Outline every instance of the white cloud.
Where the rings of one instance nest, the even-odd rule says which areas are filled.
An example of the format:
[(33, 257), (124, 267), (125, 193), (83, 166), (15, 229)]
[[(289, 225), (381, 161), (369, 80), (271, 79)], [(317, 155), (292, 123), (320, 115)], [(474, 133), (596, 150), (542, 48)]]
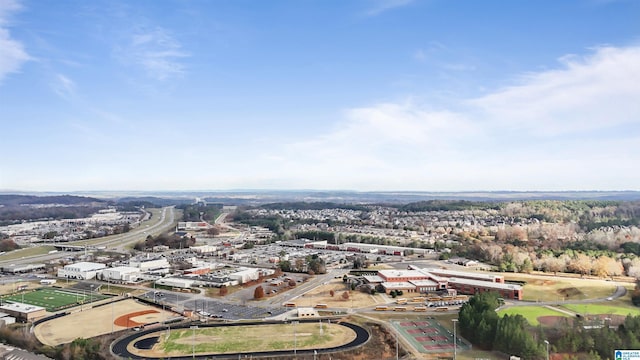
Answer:
[(566, 56), (559, 59), (562, 65), (559, 69), (530, 74), (523, 77), (517, 85), (511, 86), (478, 99), (471, 100), (472, 104), (482, 109), (489, 120), (498, 123), (505, 128), (520, 129), (542, 135), (559, 135), (584, 131), (591, 131), (640, 121), (640, 51), (640, 47), (615, 48), (611, 47), (603, 47), (595, 50), (594, 54), (584, 57)]
[(418, 50), (413, 53), (413, 58), (418, 61), (420, 62), (424, 62), (427, 58), (426, 52), (421, 49)]
[(17, 2), (13, 0), (0, 0), (0, 84), (5, 77), (9, 74), (18, 72), (23, 63), (30, 60), (30, 56), (26, 52), (22, 43), (12, 38), (8, 28), (9, 28), (9, 19), (12, 14), (22, 9), (22, 6)]
[(548, 190), (637, 189), (640, 182), (640, 153), (636, 151), (640, 138), (640, 47), (603, 47), (584, 57), (564, 58), (557, 69), (528, 74), (520, 79), (517, 84), (475, 99), (460, 99), (459, 107), (445, 110), (434, 110), (424, 101), (412, 99), (347, 110), (342, 122), (326, 133), (307, 140), (293, 143), (263, 156), (263, 174), (274, 168), (271, 178), (291, 177), (307, 188), (395, 189), (416, 190)]
[(119, 57), (123, 58), (128, 63), (132, 63), (143, 68), (150, 77), (159, 80), (163, 80), (181, 75), (185, 72), (185, 68), (180, 60), (190, 55), (182, 50), (182, 45), (166, 30), (159, 27), (150, 30), (146, 29), (141, 30), (130, 36), (128, 43), (124, 48), (120, 48), (117, 52)]
[(371, 0), (372, 6), (364, 12), (366, 16), (376, 16), (386, 11), (401, 7), (408, 5), (414, 1), (412, 0)]
[(52, 88), (55, 93), (66, 100), (70, 100), (75, 97), (76, 93), (76, 83), (66, 76), (61, 74), (56, 74), (55, 78), (51, 85)]

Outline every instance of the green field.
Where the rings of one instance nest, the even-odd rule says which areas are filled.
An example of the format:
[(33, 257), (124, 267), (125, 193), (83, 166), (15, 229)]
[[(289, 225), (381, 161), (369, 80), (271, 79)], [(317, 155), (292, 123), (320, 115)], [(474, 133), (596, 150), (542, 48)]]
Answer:
[(93, 302), (107, 298), (106, 296), (98, 294), (89, 294), (77, 293), (60, 289), (46, 288), (48, 289), (40, 289), (7, 295), (2, 297), (2, 302), (17, 302), (44, 307), (49, 312), (55, 311), (70, 307), (77, 305)]
[(539, 325), (538, 317), (545, 316), (558, 316), (569, 317), (569, 315), (546, 307), (540, 306), (514, 306), (509, 308), (501, 310), (497, 313), (501, 316), (507, 315), (514, 315), (518, 314), (523, 316), (531, 325), (535, 326)]
[(5, 261), (29, 257), (38, 255), (42, 255), (46, 254), (50, 251), (56, 249), (52, 246), (39, 246), (35, 247), (31, 247), (15, 250), (2, 255), (0, 255), (0, 260)]
[(166, 354), (190, 354), (194, 349), (196, 353), (210, 353), (247, 352), (285, 350), (321, 347), (327, 347), (341, 345), (350, 341), (355, 335), (351, 329), (335, 324), (322, 323), (322, 331), (319, 323), (312, 323), (255, 325), (243, 326), (217, 327), (171, 330), (170, 335), (166, 333), (161, 338), (162, 348)]
[(592, 304), (565, 304), (561, 306), (577, 313), (585, 315), (589, 314), (592, 315), (600, 314), (621, 315), (625, 316), (630, 314), (634, 316), (640, 315), (640, 308), (632, 306), (631, 304), (627, 305), (620, 305), (612, 303), (596, 303)]

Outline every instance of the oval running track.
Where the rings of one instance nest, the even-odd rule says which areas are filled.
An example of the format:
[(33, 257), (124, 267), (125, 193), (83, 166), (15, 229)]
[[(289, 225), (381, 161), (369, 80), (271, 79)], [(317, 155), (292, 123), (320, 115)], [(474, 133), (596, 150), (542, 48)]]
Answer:
[[(327, 353), (332, 353), (347, 350), (361, 346), (369, 340), (370, 335), (367, 330), (355, 324), (344, 322), (333, 323), (338, 324), (352, 329), (356, 334), (356, 338), (348, 343), (337, 347), (297, 350), (296, 353), (301, 355), (308, 354), (312, 355), (315, 350), (318, 354)], [(166, 330), (168, 327), (155, 327), (155, 328), (138, 332), (115, 341), (112, 345), (112, 352), (119, 357), (127, 359), (139, 359), (154, 360), (161, 359), (164, 357), (143, 357), (130, 353), (127, 349), (128, 345), (136, 342), (136, 339), (151, 333)], [(256, 352), (248, 353), (230, 353), (220, 354), (216, 353), (195, 355), (195, 359), (211, 359), (213, 356), (216, 359), (238, 359), (239, 355), (244, 356), (254, 356), (258, 357), (281, 356), (285, 355), (290, 356), (294, 355), (294, 350), (281, 350), (279, 351)], [(197, 324), (201, 328), (210, 327), (233, 326), (263, 325), (276, 324), (282, 324), (288, 322), (251, 322), (253, 323), (210, 324)], [(174, 360), (183, 360), (194, 359), (193, 355), (186, 355), (182, 356), (170, 356)], [(190, 325), (183, 325), (185, 326), (171, 327), (171, 329), (188, 329)], [(301, 323), (312, 322), (317, 322), (317, 319), (313, 320), (300, 320)]]

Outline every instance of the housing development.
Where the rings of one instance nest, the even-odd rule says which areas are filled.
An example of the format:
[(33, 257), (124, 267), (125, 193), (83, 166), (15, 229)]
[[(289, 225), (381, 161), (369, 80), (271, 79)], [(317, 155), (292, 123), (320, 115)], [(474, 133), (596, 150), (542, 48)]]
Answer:
[[(546, 253), (529, 252), (526, 259), (518, 258), (529, 244), (537, 241), (542, 251), (546, 243), (536, 240), (542, 229), (564, 228), (553, 223), (551, 212), (542, 221), (536, 216), (527, 216), (522, 204), (517, 218), (512, 204), (442, 202), (409, 204), (406, 208), (342, 204), (301, 205), (324, 208), (299, 210), (300, 204), (292, 203), (289, 210), (269, 210), (270, 204), (247, 207), (207, 203), (199, 199), (168, 208), (142, 207), (124, 214), (113, 204), (95, 214), (107, 214), (118, 221), (101, 223), (105, 236), (72, 240), (70, 236), (61, 237), (58, 222), (20, 228), (12, 224), (0, 229), (6, 240), (29, 246), (0, 255), (3, 284), (0, 323), (10, 328), (27, 327), (33, 335), (33, 350), (50, 355), (36, 344), (63, 349), (80, 339), (104, 339), (111, 349), (111, 357), (140, 359), (174, 357), (229, 358), (251, 356), (272, 358), (330, 356), (334, 358), (357, 358), (374, 351), (381, 351), (381, 358), (433, 358), (463, 354), (481, 341), (469, 328), (474, 321), (473, 307), (485, 301), (494, 301), (496, 313), (508, 322), (512, 314), (524, 314), (525, 328), (539, 322), (545, 331), (565, 331), (562, 318), (572, 317), (587, 329), (615, 328), (626, 321), (624, 311), (635, 311), (630, 296), (636, 259), (615, 258), (627, 274), (611, 269), (610, 273), (586, 272), (569, 264), (562, 270), (544, 264)], [(494, 244), (508, 242), (498, 262), (474, 249), (490, 249), (489, 236)], [(590, 302), (610, 305), (606, 318), (587, 314)], [(234, 337), (247, 336), (251, 332), (264, 335), (251, 348), (234, 341)], [(576, 232), (563, 239), (578, 244), (593, 235)], [(500, 271), (506, 261), (512, 261), (521, 272)], [(227, 337), (222, 335), (231, 324), (240, 332)], [(511, 349), (513, 356), (539, 351)], [(560, 353), (563, 342), (554, 342), (554, 350)], [(635, 226), (618, 229), (633, 234)], [(596, 212), (600, 204), (594, 203), (589, 211)], [(381, 330), (394, 337), (376, 336)], [(444, 206), (470, 208), (446, 210)], [(526, 315), (535, 307), (537, 316)], [(522, 245), (513, 246), (516, 235)], [(196, 213), (198, 222), (186, 215)], [(389, 347), (397, 336), (399, 345)], [(519, 266), (529, 260), (531, 268)], [(575, 262), (582, 255), (574, 252)], [(562, 254), (548, 258), (562, 259)]]

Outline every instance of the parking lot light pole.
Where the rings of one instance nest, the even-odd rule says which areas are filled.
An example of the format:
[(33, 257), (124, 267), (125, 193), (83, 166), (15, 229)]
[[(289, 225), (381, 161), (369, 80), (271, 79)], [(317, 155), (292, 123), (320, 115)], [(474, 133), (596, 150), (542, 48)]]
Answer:
[(457, 352), (457, 336), (456, 331), (458, 319), (452, 319), (453, 324), (454, 344), (454, 354), (453, 359), (456, 360)]
[(195, 359), (195, 330), (199, 327), (197, 326), (192, 326), (190, 327), (192, 330), (192, 358)]
[(292, 321), (293, 326), (294, 330), (294, 357), (298, 358), (297, 357), (297, 339), (296, 328), (296, 324), (298, 324), (298, 321)]
[(546, 345), (546, 349), (547, 353), (546, 356), (546, 360), (549, 360), (550, 355), (549, 352), (549, 342), (548, 340), (544, 340), (544, 342)]

